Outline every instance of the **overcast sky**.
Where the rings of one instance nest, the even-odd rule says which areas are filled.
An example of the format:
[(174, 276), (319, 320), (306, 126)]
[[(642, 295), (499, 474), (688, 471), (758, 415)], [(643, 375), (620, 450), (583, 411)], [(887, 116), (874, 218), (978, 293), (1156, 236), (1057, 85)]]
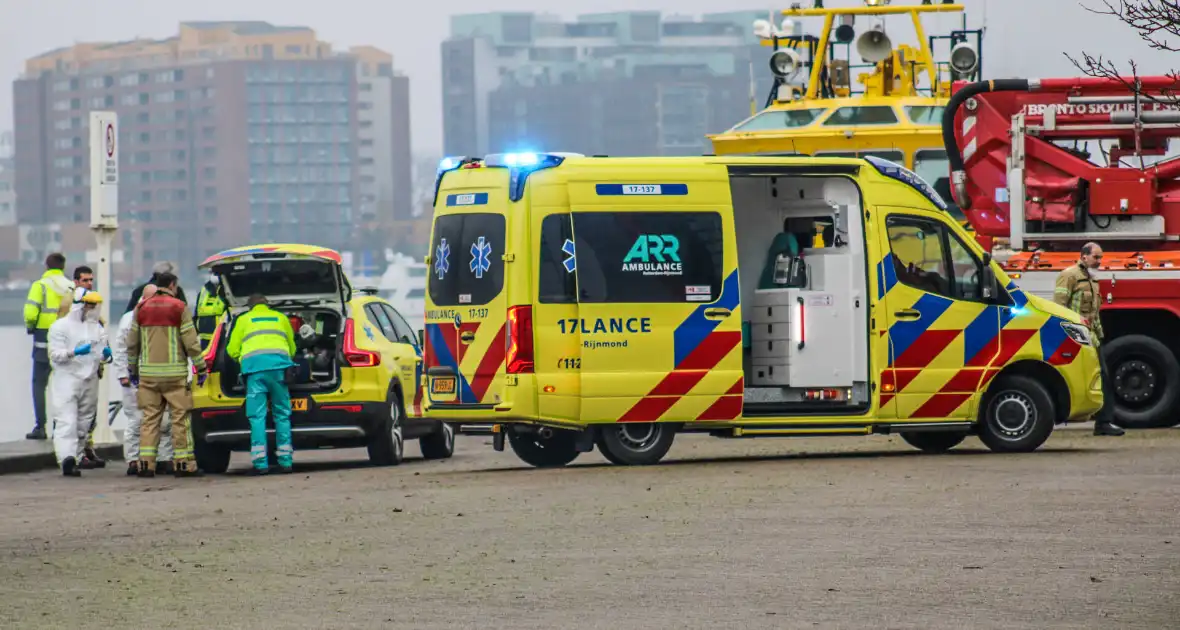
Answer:
[[(0, 0), (0, 83), (7, 86), (22, 72), (24, 59), (48, 50), (77, 42), (122, 40), (137, 37), (162, 38), (176, 34), (178, 22), (192, 20), (266, 20), (280, 25), (307, 25), (338, 48), (367, 43), (392, 52), (395, 66), (411, 78), (413, 133), (416, 151), (436, 153), (441, 146), (439, 43), (448, 36), (449, 15), (500, 10), (540, 10), (572, 17), (579, 13), (646, 8), (689, 14), (744, 8), (763, 10), (786, 8), (792, 1), (739, 0), (730, 4), (717, 0), (629, 0), (564, 0), (560, 2), (537, 0), (452, 0), (445, 2), (358, 0), (91, 0)], [(986, 78), (1053, 76), (1070, 76), (1076, 73), (1062, 54), (1088, 48), (1122, 61), (1132, 57), (1139, 59), (1146, 73), (1180, 65), (1170, 54), (1151, 51), (1115, 19), (1086, 13), (1075, 0), (965, 0), (973, 26), (980, 24), (986, 12), (988, 29), (984, 59)], [(0, 97), (0, 130), (12, 127), (11, 88), (6, 86)], [(928, 35), (953, 25), (944, 18), (927, 18)], [(828, 0), (828, 6), (859, 4), (859, 0)], [(1098, 7), (1100, 0), (1081, 0)]]

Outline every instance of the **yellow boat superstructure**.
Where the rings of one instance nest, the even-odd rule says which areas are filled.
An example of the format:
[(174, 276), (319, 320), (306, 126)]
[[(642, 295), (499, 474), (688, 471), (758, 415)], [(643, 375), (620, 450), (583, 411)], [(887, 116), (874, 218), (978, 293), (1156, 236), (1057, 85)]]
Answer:
[[(949, 166), (942, 140), (942, 115), (954, 80), (974, 79), (979, 71), (981, 31), (963, 28), (946, 35), (927, 37), (922, 22), (923, 14), (964, 12), (961, 4), (890, 5), (888, 0), (866, 0), (864, 7), (823, 8), (820, 0), (814, 8), (791, 8), (782, 12), (786, 19), (781, 30), (769, 22), (754, 25), (764, 45), (776, 48), (770, 64), (776, 80), (766, 107), (724, 132), (710, 136), (716, 154), (795, 154), (844, 157), (875, 155), (906, 167), (936, 188), (960, 223), (967, 224), (949, 194)], [(909, 16), (918, 43), (894, 45), (885, 30), (886, 18)], [(802, 35), (794, 27), (794, 18), (823, 17), (823, 26), (819, 37)], [(936, 61), (934, 51), (938, 43), (948, 44), (947, 61)], [(792, 84), (792, 78), (802, 75), (806, 80)], [(858, 30), (858, 18), (870, 26)], [(861, 71), (853, 85), (851, 73)], [(851, 63), (856, 56), (864, 63)]]

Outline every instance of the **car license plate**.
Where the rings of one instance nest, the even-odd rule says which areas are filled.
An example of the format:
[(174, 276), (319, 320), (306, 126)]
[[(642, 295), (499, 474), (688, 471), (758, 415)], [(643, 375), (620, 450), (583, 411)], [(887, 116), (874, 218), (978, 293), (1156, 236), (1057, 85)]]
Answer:
[(292, 411), (297, 411), (304, 412), (308, 410), (308, 399), (291, 399), (291, 407)]
[(431, 394), (453, 394), (455, 391), (456, 379), (453, 377), (436, 377), (431, 380)]

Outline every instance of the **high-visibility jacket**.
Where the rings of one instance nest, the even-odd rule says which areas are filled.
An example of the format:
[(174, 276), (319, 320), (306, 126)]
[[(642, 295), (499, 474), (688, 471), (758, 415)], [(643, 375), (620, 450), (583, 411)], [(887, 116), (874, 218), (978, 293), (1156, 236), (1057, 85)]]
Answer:
[(217, 323), (226, 310), (226, 304), (210, 288), (208, 283), (202, 289), (197, 300), (195, 325), (199, 336), (203, 343), (207, 343), (211, 339)]
[(167, 289), (159, 289), (155, 295), (138, 306), (126, 338), (128, 370), (144, 381), (157, 380), (186, 379), (189, 370), (188, 363), (190, 358), (198, 371), (205, 371), (206, 365), (187, 305), (175, 297)]
[(33, 283), (29, 290), (23, 310), (23, 317), (26, 328), (32, 331), (34, 337), (33, 360), (48, 363), (48, 329), (58, 318), (58, 313), (64, 298), (72, 292), (73, 284), (61, 270), (51, 269), (45, 272), (40, 279)]
[(263, 371), (288, 368), (296, 364), (292, 359), (296, 352), (294, 335), (289, 319), (284, 315), (262, 303), (237, 317), (227, 347), (227, 354), (241, 365), (240, 373), (244, 375)]

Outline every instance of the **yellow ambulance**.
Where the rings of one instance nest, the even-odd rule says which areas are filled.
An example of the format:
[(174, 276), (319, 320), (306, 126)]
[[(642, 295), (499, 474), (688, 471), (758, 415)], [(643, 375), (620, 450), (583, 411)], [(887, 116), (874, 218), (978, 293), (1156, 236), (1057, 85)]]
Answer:
[(715, 156), (672, 158), (617, 158), (525, 153), (444, 159), (438, 175), (426, 302), (424, 406), (427, 416), (454, 423), (462, 433), (491, 432), (498, 451), (507, 442), (522, 460), (537, 467), (562, 466), (595, 447), (614, 464), (653, 464), (667, 453), (677, 433), (698, 432), (724, 437), (897, 434), (921, 451), (943, 452), (975, 433), (994, 451), (1032, 451), (1044, 443), (1056, 424), (1086, 420), (1103, 405), (1098, 360), (1087, 329), (1076, 314), (1020, 290), (946, 211), (946, 203), (909, 169), (882, 159)]

